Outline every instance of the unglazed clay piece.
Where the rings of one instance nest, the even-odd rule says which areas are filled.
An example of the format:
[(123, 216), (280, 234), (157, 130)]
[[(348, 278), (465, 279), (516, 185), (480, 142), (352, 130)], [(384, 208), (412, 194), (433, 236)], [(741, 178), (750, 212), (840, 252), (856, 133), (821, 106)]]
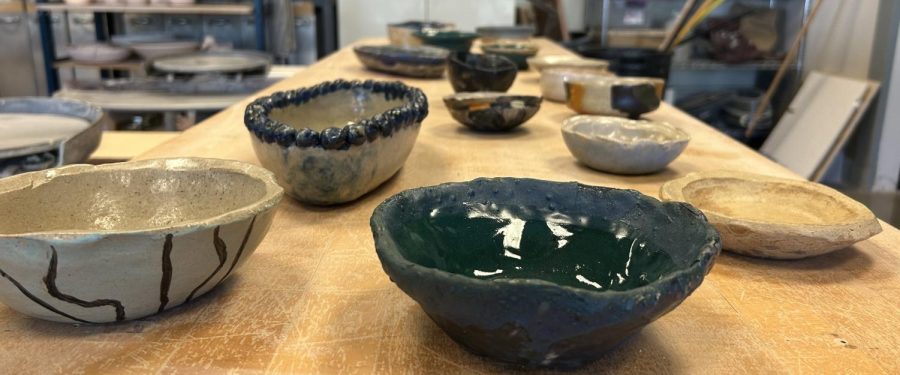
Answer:
[(543, 69), (554, 67), (567, 68), (593, 69), (606, 71), (610, 63), (605, 60), (586, 58), (570, 55), (548, 55), (544, 56), (532, 57), (527, 59), (528, 65), (538, 71), (543, 71)]
[(215, 159), (183, 158), (140, 161), (93, 166), (75, 165), (0, 179), (0, 261), (0, 300), (13, 309), (36, 318), (71, 323), (103, 323), (135, 319), (160, 312), (197, 298), (217, 286), (245, 262), (266, 234), (283, 193), (271, 173), (260, 167), (240, 162)]
[(385, 182), (401, 168), (413, 147), (421, 124), (428, 113), (428, 101), (423, 91), (400, 82), (335, 80), (310, 87), (276, 93), (256, 100), (246, 107), (244, 122), (251, 134), (252, 146), (262, 165), (275, 173), (278, 183), (284, 187), (288, 195), (302, 202), (323, 205), (337, 204), (354, 200)]
[(445, 105), (456, 120), (472, 129), (484, 131), (505, 131), (515, 128), (527, 121), (539, 110), (542, 99), (538, 96), (510, 95), (504, 93), (490, 92), (475, 92), (473, 93), (461, 93), (445, 96), (443, 100)]
[(419, 303), (428, 316), (454, 340), (472, 351), (495, 359), (529, 366), (578, 367), (594, 360), (649, 323), (675, 308), (699, 286), (722, 248), (717, 233), (699, 211), (686, 204), (664, 203), (635, 191), (528, 179), (496, 178), (410, 189), (391, 197), (376, 208), (371, 219), (377, 254), (385, 271), (399, 288)]
[(742, 254), (766, 258), (785, 259), (796, 259), (819, 255), (847, 247), (880, 233), (882, 229), (874, 214), (865, 206), (826, 186), (808, 181), (786, 179), (732, 171), (709, 171), (689, 174), (679, 179), (668, 182), (662, 186), (660, 193), (661, 199), (688, 202), (702, 210), (721, 234), (725, 249)]
[(608, 77), (613, 75), (604, 68), (596, 68), (592, 67), (588, 68), (564, 67), (552, 67), (541, 70), (540, 81), (542, 96), (549, 100), (559, 102), (566, 102), (566, 91), (565, 82), (569, 80), (582, 80), (597, 77)]
[(633, 120), (616, 117), (579, 115), (563, 121), (562, 132), (565, 143), (575, 158), (591, 168), (606, 172), (621, 174), (643, 174), (656, 172), (663, 169), (683, 152), (690, 139), (690, 135), (676, 127), (664, 122)]
[(389, 45), (382, 46), (360, 46), (354, 47), (354, 52), (361, 63), (369, 69), (404, 76), (423, 78), (439, 78), (443, 76), (446, 65), (446, 60), (449, 53), (446, 49), (427, 46), (412, 46), (404, 47)]

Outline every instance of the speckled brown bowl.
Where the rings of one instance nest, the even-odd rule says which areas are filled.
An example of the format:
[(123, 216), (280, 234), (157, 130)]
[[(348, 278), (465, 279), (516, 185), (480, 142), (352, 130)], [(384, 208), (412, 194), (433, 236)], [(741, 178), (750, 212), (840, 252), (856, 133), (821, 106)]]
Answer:
[(247, 163), (215, 159), (182, 158), (129, 162), (97, 166), (75, 165), (0, 179), (0, 252), (0, 300), (13, 309), (36, 318), (71, 323), (105, 323), (141, 318), (180, 305), (210, 291), (240, 267), (252, 254), (267, 232), (283, 193), (270, 171)]

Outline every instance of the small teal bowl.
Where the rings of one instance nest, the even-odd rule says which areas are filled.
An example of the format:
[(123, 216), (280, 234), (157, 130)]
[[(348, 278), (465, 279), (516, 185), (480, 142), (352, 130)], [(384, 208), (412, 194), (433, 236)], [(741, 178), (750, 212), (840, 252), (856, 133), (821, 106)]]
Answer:
[(468, 52), (471, 48), (473, 42), (478, 36), (477, 34), (468, 32), (451, 31), (426, 30), (413, 34), (417, 37), (425, 44), (434, 46), (446, 49), (452, 52)]

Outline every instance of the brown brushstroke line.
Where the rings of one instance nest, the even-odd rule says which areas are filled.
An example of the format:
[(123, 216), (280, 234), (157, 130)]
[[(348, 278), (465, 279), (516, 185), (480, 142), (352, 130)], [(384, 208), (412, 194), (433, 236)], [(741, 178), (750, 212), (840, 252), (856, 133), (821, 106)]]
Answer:
[(47, 303), (42, 300), (31, 293), (22, 285), (16, 280), (9, 275), (0, 268), (0, 275), (10, 281), (13, 285), (17, 287), (21, 293), (34, 302), (40, 305), (46, 309), (52, 312), (64, 317), (78, 322), (90, 324), (95, 324), (92, 322), (78, 318), (66, 313), (59, 310)]
[(217, 285), (219, 284), (227, 278), (236, 266), (241, 257), (250, 236), (254, 226), (256, 220), (258, 215), (255, 215), (252, 219), (247, 230), (240, 246), (234, 258), (230, 267), (226, 273), (219, 281)]
[(49, 294), (57, 299), (83, 307), (90, 308), (105, 306), (110, 306), (114, 307), (116, 314), (116, 321), (121, 321), (125, 320), (125, 310), (123, 305), (120, 301), (112, 299), (99, 299), (92, 301), (88, 301), (82, 300), (70, 295), (61, 292), (58, 288), (56, 284), (58, 260), (57, 250), (51, 244), (51, 256), (47, 273), (43, 280)]
[(213, 236), (213, 242), (219, 262), (218, 266), (214, 270), (204, 281), (193, 290), (185, 300), (184, 303), (191, 301), (197, 292), (204, 286), (224, 267), (227, 257), (227, 250), (226, 243), (219, 236), (220, 226), (214, 227)]
[(169, 301), (168, 295), (172, 277), (172, 268), (171, 255), (173, 234), (167, 234), (163, 248), (162, 259), (162, 273), (160, 291), (160, 306), (157, 313), (159, 313), (165, 310), (165, 308)]

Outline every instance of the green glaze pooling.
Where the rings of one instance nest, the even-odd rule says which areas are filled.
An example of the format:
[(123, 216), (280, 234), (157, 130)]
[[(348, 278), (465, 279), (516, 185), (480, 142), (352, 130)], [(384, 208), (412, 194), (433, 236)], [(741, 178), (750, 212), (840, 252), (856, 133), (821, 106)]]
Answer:
[(539, 279), (559, 284), (597, 291), (616, 290), (627, 290), (646, 285), (677, 269), (676, 265), (667, 253), (637, 236), (632, 236), (633, 230), (620, 223), (592, 223), (586, 218), (573, 218), (562, 214), (540, 209), (463, 203), (463, 210), (444, 211), (434, 210), (426, 219), (404, 223), (405, 235), (398, 239), (403, 255), (415, 263), (449, 272), (482, 279)]

